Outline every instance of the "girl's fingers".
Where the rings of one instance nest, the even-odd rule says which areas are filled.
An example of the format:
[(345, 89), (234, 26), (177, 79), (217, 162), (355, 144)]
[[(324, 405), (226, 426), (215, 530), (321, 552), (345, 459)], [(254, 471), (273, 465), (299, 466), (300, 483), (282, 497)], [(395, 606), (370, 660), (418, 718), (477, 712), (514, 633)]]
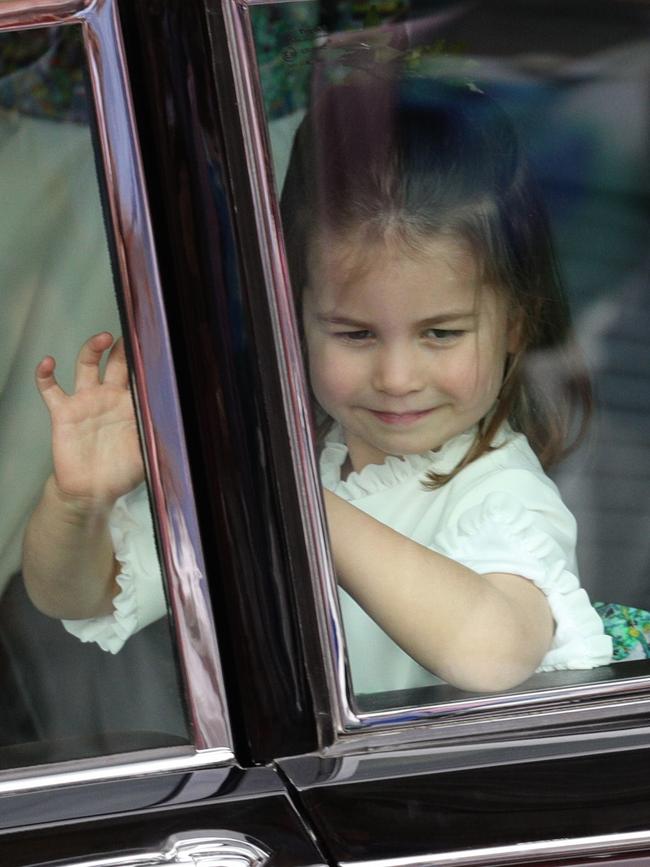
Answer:
[(77, 358), (75, 373), (75, 390), (90, 388), (99, 384), (100, 380), (99, 365), (104, 352), (110, 347), (113, 341), (112, 335), (107, 332), (101, 332), (88, 339), (83, 345)]
[(113, 386), (127, 389), (129, 385), (129, 379), (123, 338), (120, 337), (115, 343), (112, 348), (109, 355), (104, 376), (104, 382)]
[(65, 399), (66, 395), (57, 382), (54, 373), (56, 364), (54, 358), (50, 356), (46, 356), (39, 364), (36, 369), (36, 385), (45, 403), (50, 410), (54, 409), (61, 401)]

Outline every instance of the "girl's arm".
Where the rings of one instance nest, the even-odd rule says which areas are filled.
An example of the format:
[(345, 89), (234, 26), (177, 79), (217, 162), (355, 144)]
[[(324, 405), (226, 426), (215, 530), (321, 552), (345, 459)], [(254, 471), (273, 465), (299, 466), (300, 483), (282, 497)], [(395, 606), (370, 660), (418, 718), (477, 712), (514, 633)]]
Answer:
[(116, 500), (137, 486), (143, 480), (143, 468), (122, 340), (117, 341), (110, 351), (103, 380), (99, 368), (102, 356), (114, 341), (109, 333), (101, 333), (90, 338), (82, 347), (77, 360), (74, 391), (69, 396), (59, 387), (54, 374), (55, 360), (48, 356), (38, 365), (35, 381), (51, 417), (54, 472), (46, 483), (42, 496), (29, 521), (24, 540), (23, 571), (26, 588), (34, 604), (45, 613), (58, 618), (79, 619), (98, 616), (111, 611), (111, 601), (118, 589), (115, 579), (119, 571), (114, 555), (108, 527), (109, 514)]
[(553, 620), (544, 595), (531, 581), (515, 575), (503, 574), (481, 575), (389, 528), (326, 489), (324, 493), (335, 566), (341, 585), (398, 645), (424, 667), (458, 688), (481, 691), (498, 691), (518, 685), (535, 671), (552, 642)]
[(58, 486), (55, 476), (51, 476), (46, 483), (42, 496), (29, 521), (24, 538), (23, 575), (28, 594), (37, 608), (47, 615), (61, 619), (82, 619), (111, 613), (112, 599), (120, 591), (115, 579), (118, 572), (108, 528), (108, 507), (100, 507), (66, 495)]

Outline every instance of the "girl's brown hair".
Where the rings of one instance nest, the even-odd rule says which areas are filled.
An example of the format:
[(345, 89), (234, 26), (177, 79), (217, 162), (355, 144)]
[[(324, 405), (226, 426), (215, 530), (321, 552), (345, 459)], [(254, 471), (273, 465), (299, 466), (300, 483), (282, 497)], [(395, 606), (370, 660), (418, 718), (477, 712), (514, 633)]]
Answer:
[(281, 208), (289, 267), (299, 315), (303, 290), (308, 284), (308, 254), (319, 237), (343, 237), (363, 226), (367, 237), (383, 238), (389, 230), (415, 249), (434, 236), (449, 235), (467, 241), (481, 266), (485, 283), (501, 288), (508, 300), (511, 320), (519, 336), (519, 350), (510, 357), (497, 405), (479, 424), (476, 439), (459, 465), (448, 475), (429, 474), (430, 486), (438, 487), (491, 448), (496, 433), (504, 422), (525, 434), (544, 467), (551, 465), (577, 443), (584, 431), (592, 408), (589, 380), (573, 340), (568, 305), (558, 271), (546, 211), (509, 117), (494, 101), (477, 88), (417, 77), (381, 76), (324, 88), (315, 98), (296, 135), (282, 195)]

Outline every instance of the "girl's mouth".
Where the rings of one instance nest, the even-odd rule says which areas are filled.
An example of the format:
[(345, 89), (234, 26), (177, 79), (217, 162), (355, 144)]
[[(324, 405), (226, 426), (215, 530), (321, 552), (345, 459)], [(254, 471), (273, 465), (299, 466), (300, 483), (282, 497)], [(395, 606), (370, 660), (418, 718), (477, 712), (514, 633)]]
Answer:
[(384, 412), (370, 410), (371, 414), (376, 418), (385, 424), (399, 426), (407, 426), (413, 424), (433, 412), (433, 408), (421, 411), (400, 413)]

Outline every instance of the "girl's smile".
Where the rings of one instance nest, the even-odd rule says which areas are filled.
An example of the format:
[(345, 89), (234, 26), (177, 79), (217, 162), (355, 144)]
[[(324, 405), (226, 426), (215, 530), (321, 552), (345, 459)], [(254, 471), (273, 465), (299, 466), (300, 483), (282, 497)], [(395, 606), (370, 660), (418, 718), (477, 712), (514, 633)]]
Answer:
[(433, 408), (428, 410), (405, 412), (400, 413), (370, 410), (378, 419), (386, 424), (393, 425), (408, 425), (413, 424), (423, 419), (433, 411)]
[(417, 251), (395, 241), (364, 243), (359, 232), (345, 240), (333, 240), (317, 245), (310, 267), (310, 285), (305, 292), (303, 314), (312, 388), (319, 405), (343, 427), (352, 467), (358, 471), (369, 463), (382, 463), (387, 455), (415, 454), (438, 448), (451, 438), (473, 426), (492, 409), (501, 388), (507, 354), (513, 350), (505, 299), (495, 290), (482, 284), (478, 265), (465, 244), (451, 238), (434, 236)]

